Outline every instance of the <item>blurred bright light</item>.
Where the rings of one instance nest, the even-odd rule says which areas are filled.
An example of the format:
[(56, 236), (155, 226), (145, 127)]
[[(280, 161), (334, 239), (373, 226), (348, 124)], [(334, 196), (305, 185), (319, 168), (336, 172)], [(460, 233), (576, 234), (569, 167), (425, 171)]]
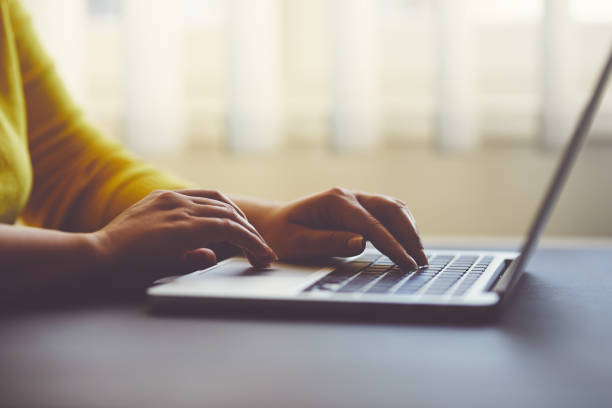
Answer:
[(609, 23), (612, 19), (612, 0), (569, 0), (569, 5), (571, 13), (575, 19), (581, 22), (592, 23), (606, 22)]

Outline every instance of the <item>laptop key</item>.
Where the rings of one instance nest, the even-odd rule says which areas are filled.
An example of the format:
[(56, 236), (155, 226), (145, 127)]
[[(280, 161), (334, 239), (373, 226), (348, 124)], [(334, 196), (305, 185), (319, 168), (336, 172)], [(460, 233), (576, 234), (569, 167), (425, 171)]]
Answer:
[[(426, 290), (426, 294), (443, 294), (456, 284), (463, 279), (459, 285), (462, 287), (469, 286), (479, 278), (490, 262), (483, 258), (479, 260), (477, 256), (465, 255), (457, 258), (452, 255), (437, 255), (429, 254), (429, 266), (415, 271), (402, 270), (386, 256), (363, 256), (351, 262), (343, 264), (306, 290), (321, 290), (344, 293), (358, 292), (377, 293), (413, 294), (419, 291), (433, 279), (434, 281)], [(464, 277), (469, 270), (469, 276)]]
[(397, 294), (412, 294), (416, 292), (426, 284), (430, 279), (429, 277), (420, 276), (416, 276), (409, 279), (397, 289), (394, 293)]
[(377, 279), (380, 275), (362, 273), (350, 281), (344, 286), (337, 290), (338, 293), (348, 293), (361, 291), (363, 288), (373, 281)]
[(369, 262), (352, 261), (341, 265), (306, 289), (304, 291), (320, 290), (335, 291), (345, 282), (370, 265)]
[(412, 272), (400, 269), (389, 272), (385, 275), (377, 282), (370, 288), (365, 293), (385, 293), (389, 291), (397, 284)]
[(391, 269), (391, 266), (385, 265), (371, 265), (369, 266), (362, 271), (365, 273), (376, 273), (380, 274), (387, 271), (387, 270)]
[(371, 263), (376, 261), (382, 257), (380, 256), (382, 255), (373, 253), (374, 254), (371, 254), (367, 253), (360, 256), (353, 260), (353, 262), (364, 262)]
[(471, 280), (469, 276), (467, 278), (460, 283), (458, 287), (453, 294), (453, 296), (463, 296), (470, 288), (476, 281), (478, 279), (472, 279)]
[(417, 292), (422, 288), (423, 284), (416, 284), (413, 282), (410, 284), (405, 284), (393, 293), (395, 294), (402, 295), (413, 294)]
[(359, 262), (355, 261), (347, 263), (341, 265), (329, 274), (324, 277), (322, 281), (341, 281), (351, 277), (355, 275), (365, 268), (371, 264), (367, 262)]
[(376, 261), (377, 266), (378, 265), (384, 265), (393, 266), (395, 263), (385, 256), (381, 257)]
[(317, 287), (317, 289), (321, 290), (330, 291), (335, 291), (341, 287), (343, 285), (340, 283), (320, 283)]

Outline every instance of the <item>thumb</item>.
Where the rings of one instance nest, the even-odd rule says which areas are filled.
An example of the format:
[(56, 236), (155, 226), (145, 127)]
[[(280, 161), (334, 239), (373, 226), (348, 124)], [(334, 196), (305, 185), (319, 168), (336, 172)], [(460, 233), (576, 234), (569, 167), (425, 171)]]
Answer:
[(338, 256), (345, 257), (359, 255), (365, 248), (365, 240), (361, 235), (345, 231), (333, 230), (320, 230), (301, 227), (297, 233), (297, 241), (299, 244), (298, 250), (300, 256)]
[(217, 260), (216, 255), (212, 249), (206, 248), (199, 248), (188, 252), (182, 257), (181, 262), (181, 266), (185, 273), (187, 273), (207, 268), (216, 264)]

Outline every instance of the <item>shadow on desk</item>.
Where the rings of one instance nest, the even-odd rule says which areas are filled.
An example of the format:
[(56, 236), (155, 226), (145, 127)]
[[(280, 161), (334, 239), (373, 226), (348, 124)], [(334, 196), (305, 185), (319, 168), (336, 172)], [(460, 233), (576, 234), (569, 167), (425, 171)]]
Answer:
[(196, 309), (188, 306), (169, 308), (161, 308), (149, 307), (148, 312), (151, 317), (165, 319), (228, 319), (234, 321), (249, 321), (270, 320), (291, 323), (312, 323), (340, 325), (358, 325), (431, 327), (440, 326), (462, 328), (497, 328), (518, 342), (545, 342), (567, 330), (569, 323), (563, 318), (563, 308), (554, 298), (558, 294), (554, 287), (539, 277), (525, 272), (511, 295), (505, 300), (497, 314), (486, 316), (451, 316), (442, 310), (437, 313), (427, 311), (411, 313), (409, 316), (401, 313), (379, 313), (365, 305), (360, 312), (338, 310), (330, 312), (329, 307), (318, 310), (291, 310), (281, 309), (277, 306), (263, 307), (250, 310), (243, 307), (222, 307), (216, 306)]
[[(157, 319), (225, 320), (238, 321), (271, 321), (297, 323), (303, 323), (381, 325), (471, 327), (501, 327), (505, 331), (519, 338), (530, 338), (539, 337), (543, 333), (550, 333), (550, 322), (557, 311), (554, 306), (540, 300), (550, 297), (551, 288), (546, 286), (538, 277), (525, 273), (517, 284), (516, 289), (505, 302), (497, 314), (489, 315), (460, 316), (450, 315), (443, 310), (433, 311), (426, 309), (409, 314), (382, 312), (365, 304), (359, 309), (332, 309), (328, 306), (317, 309), (306, 310), (282, 308), (277, 305), (248, 308), (244, 306), (214, 304), (209, 307), (193, 307), (193, 305), (181, 305), (157, 307), (148, 304), (146, 296), (141, 292), (126, 293), (109, 295), (99, 294), (92, 296), (68, 299), (50, 299), (40, 302), (21, 302), (12, 304), (2, 308), (1, 315), (20, 316), (32, 314), (83, 311), (101, 309), (141, 309), (143, 317)], [(530, 315), (527, 320), (525, 314)]]
[(510, 296), (495, 325), (515, 340), (529, 342), (545, 342), (557, 336), (562, 332), (571, 328), (571, 323), (564, 318), (563, 306), (557, 300), (557, 291), (541, 278), (532, 274), (525, 273), (514, 292)]

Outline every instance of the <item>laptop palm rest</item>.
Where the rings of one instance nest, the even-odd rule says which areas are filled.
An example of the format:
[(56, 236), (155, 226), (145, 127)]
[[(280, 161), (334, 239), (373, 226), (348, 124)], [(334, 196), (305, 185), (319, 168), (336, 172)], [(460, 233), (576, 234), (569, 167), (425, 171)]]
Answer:
[(215, 297), (224, 296), (245, 296), (249, 297), (270, 296), (284, 296), (297, 294), (312, 280), (317, 279), (333, 268), (328, 263), (324, 269), (319, 265), (303, 265), (276, 263), (271, 267), (265, 268), (253, 268), (245, 258), (233, 258), (201, 272), (176, 279), (168, 284), (179, 287), (182, 295), (206, 296), (207, 295)]

